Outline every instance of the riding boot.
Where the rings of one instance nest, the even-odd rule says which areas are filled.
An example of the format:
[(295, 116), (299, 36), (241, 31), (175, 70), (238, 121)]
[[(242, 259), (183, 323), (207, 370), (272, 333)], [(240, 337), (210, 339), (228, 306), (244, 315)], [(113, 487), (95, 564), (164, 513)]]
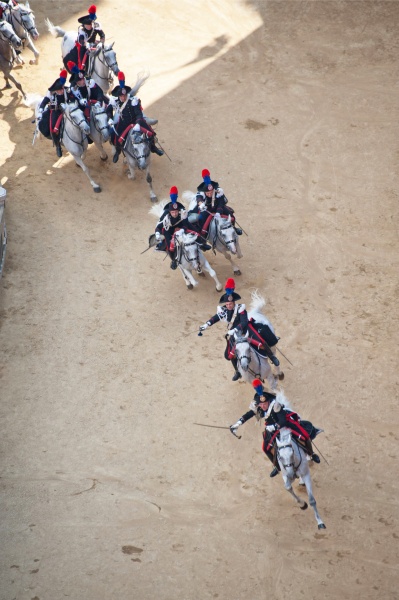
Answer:
[(265, 350), (266, 354), (269, 359), (275, 366), (279, 366), (280, 364), (279, 360), (277, 358), (273, 353), (268, 344), (264, 343), (263, 346)]
[(240, 227), (236, 226), (234, 226), (235, 232), (236, 230), (237, 235), (241, 236), (243, 232), (243, 231)]
[(236, 358), (232, 358), (231, 361), (235, 370), (235, 373), (232, 379), (232, 381), (236, 381), (240, 379), (242, 376), (238, 369), (238, 362)]
[(62, 149), (60, 143), (58, 143), (60, 142), (56, 143), (56, 153), (58, 158), (61, 158), (62, 156)]
[(211, 249), (213, 247), (208, 244), (207, 244), (206, 240), (203, 236), (199, 235), (198, 238), (198, 243), (201, 249), (201, 250), (206, 251)]
[(171, 258), (171, 262), (170, 267), (172, 270), (176, 270), (178, 265), (175, 255), (175, 251), (168, 250), (169, 257)]
[(113, 158), (113, 163), (117, 163), (119, 159), (119, 156), (121, 152), (121, 147), (119, 146), (115, 146), (115, 152)]
[(271, 451), (267, 450), (266, 449), (265, 453), (274, 466), (274, 467), (271, 472), (270, 475), (271, 478), (275, 477), (279, 472), (280, 470), (280, 468), (276, 459), (276, 457)]
[(155, 141), (153, 140), (151, 141), (150, 150), (151, 152), (157, 154), (158, 156), (162, 156), (164, 155), (164, 151), (160, 149), (155, 145)]
[(321, 463), (320, 462), (320, 459), (318, 455), (313, 452), (313, 447), (310, 438), (309, 438), (305, 440), (305, 445), (307, 453), (311, 456), (312, 460), (317, 464)]

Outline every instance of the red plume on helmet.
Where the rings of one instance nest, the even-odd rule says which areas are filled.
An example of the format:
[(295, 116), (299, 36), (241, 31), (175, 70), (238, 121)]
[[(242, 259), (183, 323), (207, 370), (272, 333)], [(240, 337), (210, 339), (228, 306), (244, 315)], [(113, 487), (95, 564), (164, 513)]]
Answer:
[(59, 78), (62, 84), (63, 82), (63, 85), (66, 81), (67, 75), (68, 75), (67, 70), (64, 69), (60, 71), (60, 76)]
[(121, 88), (125, 87), (125, 76), (123, 72), (119, 70), (118, 77), (119, 84)]
[(79, 73), (79, 69), (77, 65), (72, 61), (68, 61), (67, 64), (69, 71), (72, 73), (78, 74)]
[(259, 379), (254, 379), (252, 382), (253, 389), (254, 388), (256, 388), (261, 386), (263, 387), (262, 381)]
[(227, 290), (234, 291), (235, 287), (235, 282), (233, 278), (229, 278), (226, 282), (225, 287), (226, 292)]
[(202, 176), (203, 180), (206, 185), (209, 185), (211, 181), (210, 174), (209, 170), (207, 169), (203, 169), (202, 172)]
[(88, 10), (88, 12), (90, 16), (91, 19), (94, 20), (96, 19), (96, 7), (95, 5), (91, 5)]
[(176, 203), (178, 196), (178, 189), (176, 186), (172, 186), (170, 189), (170, 197), (172, 202), (175, 203)]

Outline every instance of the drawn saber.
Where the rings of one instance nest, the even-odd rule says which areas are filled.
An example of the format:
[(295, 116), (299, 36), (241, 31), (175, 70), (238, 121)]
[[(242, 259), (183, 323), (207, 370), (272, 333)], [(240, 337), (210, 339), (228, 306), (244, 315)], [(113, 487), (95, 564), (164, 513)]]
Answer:
[(290, 364), (294, 367), (293, 363), (289, 360), (281, 350), (277, 347), (278, 352), (280, 352), (280, 353), (289, 363)]
[(231, 427), (223, 426), (218, 426), (206, 424), (196, 423), (192, 423), (199, 426), (202, 426), (212, 428), (225, 429), (230, 430), (233, 435), (239, 439), (241, 439), (241, 436), (239, 436), (234, 432), (229, 428)]

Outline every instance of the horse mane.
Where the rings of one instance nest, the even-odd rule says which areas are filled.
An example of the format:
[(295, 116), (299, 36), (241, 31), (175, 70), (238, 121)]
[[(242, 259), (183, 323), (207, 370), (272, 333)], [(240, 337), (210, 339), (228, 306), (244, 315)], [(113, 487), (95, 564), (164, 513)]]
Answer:
[(164, 199), (159, 202), (153, 205), (149, 211), (149, 214), (156, 216), (159, 219), (163, 213), (164, 209), (164, 208), (169, 201), (170, 200)]
[(138, 91), (146, 81), (149, 78), (150, 74), (149, 72), (141, 72), (139, 73), (138, 73), (135, 85), (134, 85), (129, 93), (130, 98), (131, 97), (135, 96)]

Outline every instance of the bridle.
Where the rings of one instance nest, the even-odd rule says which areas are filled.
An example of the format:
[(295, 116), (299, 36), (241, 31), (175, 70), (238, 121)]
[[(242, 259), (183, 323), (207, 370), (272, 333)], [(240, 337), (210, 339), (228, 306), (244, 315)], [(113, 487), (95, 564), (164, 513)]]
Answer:
[(280, 451), (287, 448), (291, 448), (292, 452), (293, 461), (294, 461), (295, 455), (294, 449), (292, 443), (292, 435), (291, 433), (290, 438), (291, 442), (280, 446), (277, 445), (277, 452), (278, 456), (281, 460), (281, 462), (282, 466), (286, 469), (292, 467), (295, 471), (299, 467), (302, 461), (302, 456), (300, 452), (299, 455), (300, 459), (298, 465), (295, 465), (295, 462), (293, 462), (285, 464), (284, 463), (281, 456)]
[(255, 378), (260, 376), (261, 368), (261, 362), (258, 353), (254, 351), (254, 353), (256, 356), (258, 362), (258, 366), (259, 372), (256, 372), (252, 369), (249, 366), (252, 360), (251, 349), (250, 345), (248, 341), (244, 339), (238, 339), (240, 340), (236, 340), (235, 347), (236, 348), (237, 348), (237, 344), (244, 343), (248, 344), (248, 349), (243, 355), (239, 357), (237, 355), (237, 359), (243, 370), (245, 371), (246, 370), (242, 367), (241, 362), (244, 358), (248, 360), (248, 366), (247, 371), (252, 374)]
[(104, 130), (108, 131), (108, 124), (101, 126), (97, 123), (97, 121), (96, 117), (100, 115), (105, 114), (106, 116), (106, 110), (103, 109), (98, 111), (93, 110), (94, 107), (92, 105), (91, 110), (91, 114), (93, 118), (93, 120), (94, 126), (97, 132), (104, 138), (102, 133)]
[[(87, 139), (87, 135), (81, 127), (82, 122), (87, 124), (86, 118), (85, 120), (84, 114), (82, 119), (78, 122), (70, 116), (77, 110), (81, 110), (79, 106), (77, 106), (69, 111), (69, 115), (65, 110), (63, 114), (65, 118), (71, 122), (74, 126), (78, 127), (81, 133), (82, 137), (81, 141), (74, 140), (65, 128), (65, 133), (70, 140), (75, 143), (79, 145), (83, 148), (83, 144), (85, 139)], [(82, 112), (83, 115), (83, 111)]]
[[(146, 167), (139, 167), (138, 161), (143, 158), (147, 161), (150, 154), (149, 144), (148, 139), (145, 138), (144, 135), (137, 132), (133, 132), (129, 137), (131, 141), (132, 147), (132, 152), (131, 156), (136, 160), (139, 169), (144, 170), (142, 169)], [(145, 146), (143, 153), (139, 154), (139, 151), (137, 147), (141, 145)]]
[[(113, 79), (110, 74), (106, 77), (101, 76), (98, 72), (95, 67), (96, 59), (98, 59), (100, 63), (110, 70), (112, 72), (114, 72), (114, 66), (118, 67), (116, 58), (116, 54), (114, 51), (115, 57), (115, 61), (111, 65), (107, 57), (107, 52), (111, 52), (112, 48), (107, 49), (106, 51), (103, 45), (100, 50), (93, 56), (92, 61), (92, 66), (90, 74), (90, 78), (94, 72), (102, 81), (107, 81), (112, 84)], [(100, 54), (103, 54), (104, 59), (103, 61)]]
[[(194, 269), (193, 263), (197, 263), (199, 265), (196, 269), (199, 273), (201, 270), (201, 266), (199, 253), (199, 249), (196, 236), (192, 242), (177, 241), (178, 245), (182, 248), (182, 254), (187, 262), (192, 266), (192, 269)], [(189, 248), (193, 246), (196, 246), (195, 257), (190, 258), (187, 251), (188, 247)]]
[[(5, 27), (3, 32), (0, 28), (0, 39), (10, 44), (14, 47), (18, 47), (19, 48), (22, 44), (22, 40), (18, 37), (14, 31), (10, 31), (6, 28)], [(9, 33), (9, 38), (6, 34), (6, 32)]]
[[(24, 9), (20, 6), (19, 7), (21, 17), (20, 21), (17, 16), (17, 12), (13, 11), (15, 12), (10, 11), (10, 15), (11, 19), (15, 19), (15, 21), (30, 35), (34, 35), (30, 32), (36, 30), (33, 13), (32, 14), (32, 10)], [(24, 17), (29, 16), (27, 15), (32, 15), (32, 26), (28, 26), (24, 21)]]
[[(230, 250), (230, 245), (232, 244), (236, 244), (237, 240), (237, 235), (231, 222), (228, 223), (228, 224), (217, 226), (217, 239)], [(223, 236), (222, 231), (227, 231), (228, 229), (232, 229), (232, 237), (229, 239), (227, 239)]]

